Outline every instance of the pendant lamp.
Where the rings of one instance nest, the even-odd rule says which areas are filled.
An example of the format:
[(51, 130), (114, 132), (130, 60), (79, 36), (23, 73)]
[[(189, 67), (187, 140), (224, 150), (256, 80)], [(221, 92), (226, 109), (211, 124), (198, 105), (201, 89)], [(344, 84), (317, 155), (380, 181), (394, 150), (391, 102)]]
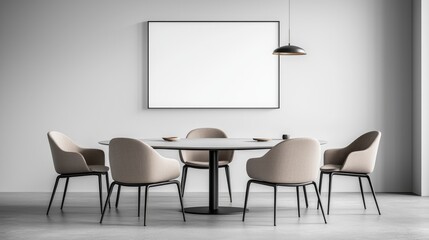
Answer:
[(291, 35), (290, 28), (290, 15), (291, 17), (290, 11), (291, 7), (290, 6), (290, 0), (289, 1), (289, 41), (288, 45), (282, 46), (274, 50), (273, 53), (275, 55), (306, 55), (306, 53), (304, 49), (300, 47), (296, 46), (290, 44), (290, 39)]

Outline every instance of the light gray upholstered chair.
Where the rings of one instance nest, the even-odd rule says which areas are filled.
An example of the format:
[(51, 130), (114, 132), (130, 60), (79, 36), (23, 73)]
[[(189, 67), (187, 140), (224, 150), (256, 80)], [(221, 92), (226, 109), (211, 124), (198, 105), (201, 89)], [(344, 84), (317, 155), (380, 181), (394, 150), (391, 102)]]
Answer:
[[(209, 151), (189, 151), (184, 150), (180, 151), (179, 150), (180, 158), (184, 165), (182, 169), (182, 197), (184, 194), (188, 168), (205, 169), (209, 169)], [(227, 136), (222, 130), (214, 128), (199, 128), (193, 130), (188, 133), (186, 138), (192, 139), (193, 138), (227, 138)], [(232, 162), (234, 151), (230, 150), (224, 151), (219, 151), (218, 158), (218, 164), (219, 168), (225, 168), (225, 172), (227, 181), (230, 200), (232, 203), (232, 196), (231, 189), (229, 168), (228, 164)]]
[(381, 133), (378, 131), (372, 131), (362, 135), (345, 148), (331, 149), (326, 150), (324, 154), (324, 164), (320, 169), (319, 191), (321, 192), (323, 174), (329, 174), (329, 179), (328, 202), (327, 215), (330, 211), (330, 203), (332, 183), (332, 179), (334, 175), (351, 176), (358, 177), (364, 207), (366, 210), (366, 206), (364, 194), (362, 186), (362, 177), (367, 178), (372, 192), (379, 215), (381, 215), (373, 187), (370, 178), (369, 174), (373, 172), (375, 166), (376, 158), (381, 137)]
[(144, 219), (144, 226), (146, 226), (146, 219), (148, 192), (149, 188), (159, 186), (174, 184), (177, 186), (183, 219), (185, 222), (185, 217), (180, 189), (180, 182), (174, 179), (180, 176), (180, 166), (177, 160), (163, 157), (151, 147), (140, 140), (127, 138), (113, 138), (109, 144), (109, 156), (112, 178), (114, 180), (110, 186), (108, 195), (100, 221), (102, 223), (108, 201), (115, 185), (133, 187), (138, 187), (138, 215), (140, 218), (140, 203), (141, 187), (145, 186)]
[(100, 212), (102, 209), (102, 185), (101, 176), (105, 174), (107, 188), (108, 190), (109, 183), (109, 179), (108, 175), (109, 167), (105, 166), (105, 156), (103, 151), (99, 149), (91, 149), (79, 147), (68, 137), (62, 133), (54, 131), (50, 131), (47, 135), (52, 155), (54, 166), (56, 171), (59, 175), (57, 176), (46, 214), (48, 216), (50, 209), (60, 178), (66, 178), (66, 181), (61, 205), (61, 209), (63, 209), (64, 201), (68, 186), (69, 178), (74, 177), (86, 176), (93, 175), (98, 176), (99, 186)]
[[(246, 193), (242, 220), (245, 220), (246, 209), (248, 200), (249, 191), (251, 183), (255, 183), (263, 185), (274, 187), (274, 227), (276, 225), (277, 186), (295, 187), (297, 194), (298, 216), (300, 217), (299, 186), (313, 185), (318, 199), (318, 203), (321, 204), (320, 199), (315, 181), (318, 174), (318, 170), (320, 154), (320, 145), (317, 140), (309, 138), (296, 138), (283, 141), (278, 144), (263, 156), (259, 158), (253, 158), (248, 160), (247, 165), (247, 173), (251, 179), (247, 183)], [(321, 206), (322, 213), (325, 223), (327, 223), (322, 206)]]

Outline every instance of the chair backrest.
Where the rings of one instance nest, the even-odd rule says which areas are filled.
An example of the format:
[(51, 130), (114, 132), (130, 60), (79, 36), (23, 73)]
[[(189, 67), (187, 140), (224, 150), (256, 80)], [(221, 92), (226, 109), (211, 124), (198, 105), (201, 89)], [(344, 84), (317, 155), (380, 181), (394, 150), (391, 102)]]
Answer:
[(360, 136), (345, 148), (349, 151), (348, 152), (356, 151), (360, 151), (370, 149), (377, 151), (381, 136), (381, 133), (378, 131), (372, 131), (364, 134)]
[[(227, 138), (227, 136), (222, 130), (214, 128), (198, 128), (191, 131), (187, 134), (187, 138)], [(183, 150), (179, 152), (180, 156), (180, 160), (185, 163), (188, 161), (199, 162), (209, 162), (209, 151), (189, 151)], [(228, 150), (226, 151), (219, 151), (218, 156), (219, 160), (231, 162), (233, 158), (234, 150)]]
[(77, 145), (68, 137), (62, 133), (55, 131), (51, 131), (47, 133), (48, 139), (56, 172), (60, 174), (66, 173), (85, 172), (90, 170), (83, 164), (76, 164), (71, 160), (74, 156), (70, 157), (67, 153), (79, 153), (81, 148)]
[(156, 182), (160, 173), (159, 171), (154, 171), (154, 167), (160, 164), (159, 158), (163, 158), (152, 147), (137, 139), (125, 138), (113, 138), (109, 144), (109, 156), (112, 178), (116, 181), (123, 183), (145, 183)]
[[(318, 171), (320, 160), (320, 144), (316, 139), (308, 138), (297, 138), (286, 140), (278, 144), (264, 155), (263, 157), (256, 159), (258, 163), (253, 166), (248, 166), (248, 173), (249, 171), (256, 173), (252, 175), (261, 176), (261, 180), (278, 183), (302, 183), (315, 181), (318, 175)], [(261, 174), (257, 173), (262, 170)]]
[(55, 150), (56, 149), (69, 152), (78, 152), (80, 151), (80, 147), (72, 141), (69, 137), (62, 133), (55, 131), (51, 131), (49, 132), (48, 133), (48, 138), (50, 145), (51, 143), (51, 149), (53, 146)]
[[(348, 156), (344, 166), (342, 170), (345, 171), (357, 172), (370, 173), (374, 170), (376, 159), (377, 154), (381, 137), (381, 132), (377, 131), (372, 131), (364, 134), (359, 137), (346, 147), (345, 150)], [(356, 155), (357, 159), (354, 159), (348, 162), (350, 157), (353, 152), (359, 152), (359, 155)]]

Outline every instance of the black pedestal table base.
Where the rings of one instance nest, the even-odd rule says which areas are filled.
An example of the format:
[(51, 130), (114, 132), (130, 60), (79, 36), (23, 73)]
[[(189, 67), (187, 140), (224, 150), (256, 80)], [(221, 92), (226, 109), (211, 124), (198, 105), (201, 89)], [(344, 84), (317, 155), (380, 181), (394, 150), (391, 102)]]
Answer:
[(209, 214), (218, 215), (238, 214), (242, 214), (243, 210), (243, 208), (241, 207), (217, 207), (217, 209), (215, 210), (209, 210), (211, 209), (207, 206), (203, 206), (201, 207), (193, 207), (185, 208), (185, 212), (187, 213), (194, 214), (202, 214), (211, 215)]

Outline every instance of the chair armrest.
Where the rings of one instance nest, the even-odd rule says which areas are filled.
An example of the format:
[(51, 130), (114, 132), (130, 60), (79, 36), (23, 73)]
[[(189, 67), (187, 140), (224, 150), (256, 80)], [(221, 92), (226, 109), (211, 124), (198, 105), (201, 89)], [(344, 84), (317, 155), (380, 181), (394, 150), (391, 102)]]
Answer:
[(253, 158), (248, 160), (246, 167), (247, 172), (250, 178), (254, 179), (268, 182), (281, 183), (287, 182), (290, 177), (294, 177), (295, 173), (291, 172), (295, 170), (289, 168), (285, 168), (281, 162), (275, 159), (270, 159), (263, 157), (259, 158)]
[(329, 149), (324, 152), (324, 164), (328, 164), (343, 165), (346, 159), (348, 154), (345, 148), (339, 148), (337, 149)]
[(179, 177), (180, 175), (180, 165), (178, 160), (170, 158), (167, 158), (159, 155), (152, 160), (155, 160), (151, 162), (149, 171), (146, 173), (145, 180), (149, 182), (156, 182), (167, 181), (175, 179)]
[(246, 171), (250, 178), (252, 178), (262, 180), (267, 180), (267, 175), (271, 175), (272, 174), (272, 170), (271, 165), (273, 165), (269, 163), (272, 161), (265, 161), (264, 157), (260, 157), (258, 158), (252, 158), (248, 159), (246, 166)]
[(80, 151), (80, 152), (83, 156), (85, 160), (87, 165), (105, 165), (105, 156), (104, 151), (100, 150), (101, 149), (96, 149), (82, 148)]
[(375, 158), (374, 153), (373, 151), (366, 150), (362, 150), (360, 151), (354, 151), (350, 153), (347, 157), (341, 170), (342, 171), (348, 172), (363, 173), (370, 173), (373, 171), (375, 162), (371, 158)]
[(83, 155), (77, 152), (70, 152), (62, 151), (60, 154), (59, 159), (61, 159), (61, 161), (54, 161), (54, 166), (57, 173), (62, 174), (77, 173), (88, 172), (90, 171), (86, 163)]

